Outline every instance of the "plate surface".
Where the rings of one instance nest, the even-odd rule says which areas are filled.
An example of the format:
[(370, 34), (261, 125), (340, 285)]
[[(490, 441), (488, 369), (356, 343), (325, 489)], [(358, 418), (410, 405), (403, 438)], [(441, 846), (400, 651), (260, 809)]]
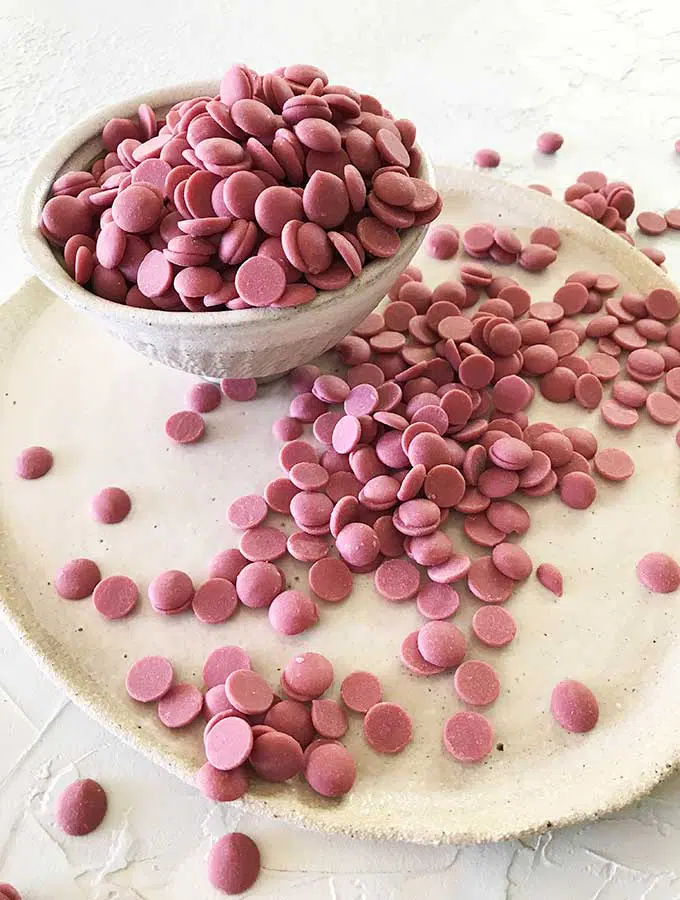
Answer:
[[(534, 522), (523, 543), (535, 562), (555, 562), (564, 573), (565, 595), (558, 601), (531, 577), (508, 602), (519, 624), (517, 641), (503, 651), (488, 651), (471, 639), (469, 657), (489, 660), (499, 672), (503, 694), (488, 712), (500, 745), (482, 766), (457, 765), (441, 749), (441, 723), (458, 708), (450, 675), (421, 680), (406, 673), (397, 658), (401, 639), (421, 623), (414, 604), (389, 604), (375, 593), (370, 576), (356, 577), (353, 595), (341, 605), (322, 604), (320, 625), (295, 639), (275, 635), (262, 611), (240, 609), (224, 626), (204, 626), (190, 615), (166, 618), (153, 614), (145, 597), (149, 580), (166, 568), (183, 568), (200, 584), (214, 552), (236, 544), (239, 536), (225, 523), (226, 506), (239, 494), (260, 490), (279, 472), (271, 421), (286, 412), (290, 394), (283, 381), (262, 387), (254, 404), (224, 404), (208, 417), (205, 441), (190, 447), (169, 446), (163, 427), (168, 415), (180, 408), (193, 377), (147, 361), (57, 300), (34, 278), (0, 309), (0, 600), (24, 644), (80, 704), (122, 738), (186, 781), (202, 762), (200, 722), (179, 733), (165, 730), (151, 709), (132, 703), (122, 689), (126, 669), (139, 656), (157, 652), (172, 658), (179, 679), (200, 684), (203, 659), (214, 647), (238, 642), (250, 652), (254, 665), (275, 683), (284, 662), (301, 649), (325, 652), (335, 663), (336, 684), (354, 668), (369, 668), (382, 678), (386, 698), (402, 703), (414, 715), (414, 742), (396, 758), (377, 756), (364, 745), (359, 719), (352, 719), (347, 744), (358, 760), (357, 786), (340, 804), (321, 801), (301, 783), (278, 786), (256, 782), (245, 801), (247, 807), (309, 826), (358, 836), (441, 842), (500, 839), (601, 814), (623, 805), (651, 788), (679, 760), (680, 718), (674, 713), (680, 686), (680, 609), (677, 595), (650, 595), (638, 585), (633, 567), (642, 554), (656, 549), (678, 554), (678, 453), (673, 430), (651, 424), (644, 413), (633, 433), (616, 433), (572, 403), (563, 408), (535, 400), (530, 419), (590, 427), (604, 446), (624, 447), (635, 459), (637, 475), (623, 486), (600, 482), (597, 502), (583, 513), (565, 508), (557, 498), (525, 502)], [(670, 284), (664, 274), (621, 240), (578, 213), (542, 195), (469, 172), (443, 170), (437, 175), (447, 197), (443, 219), (463, 228), (476, 221), (497, 221), (516, 228), (525, 241), (531, 228), (551, 224), (563, 231), (563, 248), (547, 276), (530, 276), (515, 267), (493, 267), (516, 277), (537, 299), (548, 299), (570, 271), (589, 268), (618, 275), (625, 289), (643, 291)], [(138, 582), (143, 600), (131, 618), (111, 623), (100, 619), (90, 601), (62, 602), (49, 585), (55, 571), (66, 559), (83, 555), (97, 560), (104, 575), (126, 573)], [(580, 679), (593, 688), (600, 702), (601, 721), (589, 736), (568, 735), (555, 725), (548, 710), (551, 688), (564, 676)], [(99, 526), (88, 517), (89, 497), (106, 485), (123, 486), (133, 497), (133, 512), (121, 526)], [(48, 478), (25, 483), (13, 476), (13, 459), (20, 449), (36, 442), (52, 448), (56, 463)], [(438, 262), (420, 257), (429, 284), (454, 276), (462, 259)], [(461, 587), (462, 604), (456, 620), (467, 632), (477, 602)], [(290, 586), (306, 587), (305, 566), (284, 563)], [(458, 548), (474, 552), (453, 516), (446, 527)]]

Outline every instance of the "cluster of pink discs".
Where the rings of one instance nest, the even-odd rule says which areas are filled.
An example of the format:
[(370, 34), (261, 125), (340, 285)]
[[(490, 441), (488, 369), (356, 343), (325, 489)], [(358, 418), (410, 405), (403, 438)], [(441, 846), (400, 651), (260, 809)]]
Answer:
[(421, 157), (415, 144), (416, 130), (411, 120), (394, 118), (376, 98), (343, 85), (329, 84), (328, 76), (316, 66), (297, 64), (261, 76), (244, 65), (234, 65), (224, 74), (218, 95), (196, 97), (175, 103), (161, 120), (146, 103), (139, 107), (137, 119), (113, 118), (106, 123), (101, 136), (107, 155), (96, 160), (89, 171), (71, 171), (56, 179), (39, 225), (48, 242), (63, 250), (64, 265), (74, 280), (104, 299), (136, 307), (194, 312), (255, 307), (287, 308), (310, 302), (319, 290), (339, 290), (348, 284), (370, 260), (394, 256), (401, 244), (400, 231), (432, 221), (441, 212), (441, 197), (420, 177)]

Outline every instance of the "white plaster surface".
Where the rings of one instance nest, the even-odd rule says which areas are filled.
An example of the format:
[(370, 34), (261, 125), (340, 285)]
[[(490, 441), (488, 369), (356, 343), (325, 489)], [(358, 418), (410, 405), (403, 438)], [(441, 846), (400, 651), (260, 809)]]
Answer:
[[(14, 214), (20, 185), (34, 157), (68, 125), (93, 107), (164, 83), (214, 75), (235, 59), (264, 70), (291, 60), (322, 63), (334, 80), (356, 84), (380, 96), (392, 110), (417, 120), (421, 140), (436, 162), (465, 164), (479, 146), (495, 146), (504, 158), (498, 174), (522, 183), (541, 181), (560, 190), (585, 168), (600, 168), (635, 185), (639, 207), (659, 210), (680, 205), (680, 158), (672, 150), (679, 133), (680, 6), (663, 2), (556, 0), (488, 0), (484, 3), (350, 0), (340, 3), (215, 0), (92, 5), (79, 0), (0, 0), (0, 242), (6, 295), (27, 275), (14, 234)], [(605, 820), (519, 842), (491, 846), (430, 848), (364, 843), (316, 835), (205, 803), (196, 793), (123, 746), (66, 700), (0, 625), (0, 879), (14, 883), (29, 900), (203, 900), (216, 896), (205, 883), (204, 859), (212, 838), (236, 826), (251, 833), (263, 847), (264, 872), (249, 896), (255, 900), (548, 900), (677, 900), (680, 896), (680, 778), (672, 778), (641, 803)], [(84, 841), (67, 840), (55, 830), (50, 812), (59, 788), (78, 775), (106, 780), (114, 824)], [(537, 132), (554, 128), (565, 133), (565, 146), (557, 158), (539, 158), (533, 149)], [(647, 241), (667, 251), (669, 272), (680, 278), (680, 234)]]

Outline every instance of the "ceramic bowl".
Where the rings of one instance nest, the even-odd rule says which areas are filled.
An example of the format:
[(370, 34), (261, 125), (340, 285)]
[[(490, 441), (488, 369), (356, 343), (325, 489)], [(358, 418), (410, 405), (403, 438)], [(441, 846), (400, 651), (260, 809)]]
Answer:
[[(342, 291), (323, 291), (309, 304), (285, 310), (260, 309), (195, 313), (174, 313), (130, 307), (99, 298), (74, 282), (64, 268), (61, 254), (49, 245), (38, 229), (41, 211), (53, 181), (66, 171), (85, 168), (104, 151), (99, 136), (105, 122), (113, 116), (134, 116), (140, 103), (148, 103), (162, 116), (175, 101), (218, 92), (217, 81), (180, 84), (165, 88), (102, 109), (73, 126), (52, 144), (36, 165), (24, 190), (20, 213), (20, 237), (23, 249), (41, 281), (74, 308), (95, 318), (102, 327), (141, 353), (157, 361), (207, 378), (236, 377), (272, 378), (310, 360), (332, 347), (375, 308), (398, 275), (407, 267), (423, 240), (428, 226), (414, 227), (402, 233), (400, 250), (391, 259), (371, 261)], [(434, 185), (434, 169), (424, 152), (421, 177)]]

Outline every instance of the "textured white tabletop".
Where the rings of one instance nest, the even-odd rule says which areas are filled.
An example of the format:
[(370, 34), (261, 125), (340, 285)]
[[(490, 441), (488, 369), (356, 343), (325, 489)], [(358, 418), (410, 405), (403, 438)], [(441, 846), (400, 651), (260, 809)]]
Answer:
[[(680, 129), (678, 105), (680, 6), (668, 3), (494, 0), (485, 3), (354, 0), (324, 5), (315, 0), (170, 3), (148, 0), (134, 4), (93, 6), (80, 0), (1, 0), (0, 13), (0, 239), (6, 296), (27, 275), (13, 229), (19, 187), (34, 157), (68, 125), (95, 107), (165, 83), (219, 75), (230, 62), (242, 60), (261, 70), (296, 61), (321, 64), (333, 77), (377, 94), (392, 109), (417, 121), (422, 142), (437, 163), (467, 164), (478, 146), (494, 146), (504, 157), (498, 175), (523, 183), (541, 181), (561, 190), (582, 170), (595, 167), (635, 185), (639, 208), (662, 210), (680, 204), (680, 158), (672, 150)], [(680, 777), (672, 778), (639, 804), (600, 822), (501, 845), (435, 848), (355, 842), (316, 835), (207, 803), (195, 792), (136, 755), (87, 718), (54, 687), (0, 623), (0, 880), (15, 883), (26, 900), (201, 900), (216, 896), (205, 883), (204, 859), (213, 838), (236, 826), (255, 836), (263, 850), (264, 872), (249, 897), (274, 900), (501, 900), (676, 900), (680, 895)], [(54, 827), (50, 810), (61, 787), (77, 776), (99, 778), (107, 785), (114, 824), (84, 840), (66, 840)], [(566, 144), (557, 158), (540, 158), (533, 150), (538, 131), (562, 130)], [(667, 251), (669, 272), (680, 279), (680, 234), (647, 241)]]

